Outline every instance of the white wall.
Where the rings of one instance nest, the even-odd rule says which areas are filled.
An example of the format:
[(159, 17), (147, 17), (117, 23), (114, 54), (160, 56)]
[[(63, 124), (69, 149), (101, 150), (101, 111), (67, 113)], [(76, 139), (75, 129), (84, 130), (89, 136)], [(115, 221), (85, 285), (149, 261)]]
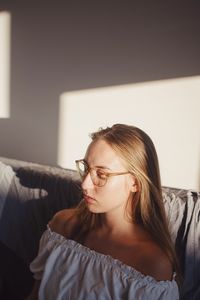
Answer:
[(67, 168), (75, 168), (74, 160), (84, 157), (85, 151), (90, 140), (88, 135), (100, 127), (104, 127), (116, 123), (124, 123), (136, 125), (147, 132), (153, 140), (157, 150), (160, 162), (162, 184), (168, 186), (193, 189), (200, 189), (200, 120), (199, 116), (200, 110), (200, 76), (159, 81), (137, 84), (126, 85), (65, 93), (61, 96), (60, 103), (60, 114), (58, 158), (58, 164)]
[(11, 34), (10, 30), (11, 26), (11, 18), (9, 13), (7, 12), (0, 12), (0, 118), (5, 118), (9, 117), (10, 113), (9, 109), (10, 99), (10, 38)]
[[(10, 92), (4, 84), (10, 100), (9, 107), (5, 108), (10, 111), (9, 117), (5, 118), (0, 117), (0, 156), (56, 166), (58, 157), (59, 113), (59, 96), (65, 92), (70, 93), (74, 91), (131, 84), (200, 75), (200, 20), (199, 16), (200, 6), (200, 1), (193, 0), (180, 2), (176, 1), (145, 1), (127, 1), (105, 0), (97, 1), (54, 1), (0, 0), (0, 11), (9, 11), (11, 18), (11, 33), (9, 45), (6, 41), (6, 47), (10, 45), (10, 59), (7, 55), (6, 61), (10, 62)], [(132, 108), (134, 118), (136, 117), (134, 108)], [(112, 112), (117, 107), (115, 102)], [(187, 101), (192, 101), (190, 96)], [(0, 44), (4, 43), (0, 39)], [(8, 77), (8, 73), (3, 78)], [(156, 121), (152, 120), (152, 125)]]

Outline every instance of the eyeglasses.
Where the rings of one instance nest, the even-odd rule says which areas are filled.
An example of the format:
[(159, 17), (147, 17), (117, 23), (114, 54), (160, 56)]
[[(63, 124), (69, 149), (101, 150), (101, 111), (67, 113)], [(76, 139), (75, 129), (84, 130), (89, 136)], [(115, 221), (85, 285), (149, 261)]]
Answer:
[(90, 173), (91, 179), (94, 185), (98, 186), (99, 187), (103, 187), (106, 183), (109, 177), (127, 174), (131, 173), (129, 172), (117, 172), (113, 173), (105, 172), (103, 169), (99, 168), (93, 168), (89, 167), (85, 160), (81, 159), (82, 160), (77, 160), (75, 161), (78, 173), (83, 181), (89, 172)]

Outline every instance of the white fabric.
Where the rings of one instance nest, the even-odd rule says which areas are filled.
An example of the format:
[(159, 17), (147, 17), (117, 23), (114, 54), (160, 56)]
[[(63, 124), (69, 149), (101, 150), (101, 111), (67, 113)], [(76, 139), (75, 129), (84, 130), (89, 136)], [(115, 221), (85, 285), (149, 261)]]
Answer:
[(0, 161), (0, 219), (1, 217), (4, 206), (6, 198), (8, 193), (14, 176), (15, 176), (15, 172), (13, 170), (10, 166), (6, 165)]
[(39, 300), (65, 300), (69, 299), (84, 300), (135, 300), (174, 300), (179, 299), (178, 287), (175, 280), (169, 281), (157, 281), (153, 278), (149, 276), (145, 276), (131, 267), (124, 264), (118, 260), (114, 259), (110, 256), (104, 255), (90, 249), (72, 240), (66, 239), (62, 236), (52, 231), (48, 228), (44, 233), (40, 241), (40, 245), (39, 254), (31, 264), (30, 268), (34, 275), (35, 279), (40, 280), (42, 279), (39, 292)]

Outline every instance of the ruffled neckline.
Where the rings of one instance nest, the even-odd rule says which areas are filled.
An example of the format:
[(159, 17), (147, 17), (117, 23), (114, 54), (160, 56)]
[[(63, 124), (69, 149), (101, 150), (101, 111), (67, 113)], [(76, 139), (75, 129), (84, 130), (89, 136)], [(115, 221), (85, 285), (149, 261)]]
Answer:
[(62, 235), (56, 232), (51, 230), (49, 226), (47, 224), (47, 234), (49, 235), (50, 239), (57, 243), (57, 241), (60, 246), (65, 247), (67, 244), (67, 248), (71, 249), (75, 252), (82, 253), (94, 259), (100, 260), (104, 262), (106, 266), (111, 265), (109, 266), (114, 267), (116, 272), (118, 271), (118, 272), (122, 273), (126, 276), (130, 277), (131, 280), (134, 276), (134, 278), (140, 280), (149, 284), (150, 283), (156, 285), (160, 285), (164, 286), (173, 284), (177, 284), (176, 283), (175, 279), (176, 273), (173, 273), (173, 277), (172, 280), (164, 280), (158, 281), (153, 277), (149, 275), (145, 275), (139, 271), (135, 269), (135, 268), (124, 263), (118, 259), (113, 258), (111, 255), (107, 255), (96, 251), (96, 250), (91, 249), (84, 245), (74, 240), (70, 239), (68, 239)]

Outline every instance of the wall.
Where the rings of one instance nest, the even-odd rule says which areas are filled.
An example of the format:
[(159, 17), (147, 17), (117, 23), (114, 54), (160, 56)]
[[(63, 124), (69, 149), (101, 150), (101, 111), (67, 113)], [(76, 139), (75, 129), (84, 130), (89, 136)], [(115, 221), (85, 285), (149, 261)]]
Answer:
[(105, 127), (110, 126), (115, 123), (125, 123), (134, 125), (139, 127), (148, 133), (153, 140), (156, 147), (159, 159), (160, 165), (162, 184), (166, 186), (195, 189), (200, 190), (200, 123), (199, 115), (200, 109), (200, 76), (163, 80), (144, 83), (122, 85), (113, 87), (99, 88), (65, 93), (61, 96), (60, 103), (60, 121), (58, 151), (58, 162), (62, 167), (71, 168), (75, 168), (75, 160), (84, 157), (87, 147), (90, 142), (89, 133), (96, 131), (100, 127)]
[(200, 63), (199, 56), (200, 50), (199, 1), (153, 1), (86, 1), (79, 2), (73, 1), (20, 1), (2, 0), (0, 4), (0, 9), (5, 9), (11, 12), (12, 22), (11, 53), (11, 63), (10, 118), (6, 119), (0, 119), (0, 134), (1, 138), (0, 155), (13, 158), (53, 165), (57, 164), (58, 148), (59, 99), (64, 92), (101, 87), (121, 85), (125, 84), (200, 75)]

